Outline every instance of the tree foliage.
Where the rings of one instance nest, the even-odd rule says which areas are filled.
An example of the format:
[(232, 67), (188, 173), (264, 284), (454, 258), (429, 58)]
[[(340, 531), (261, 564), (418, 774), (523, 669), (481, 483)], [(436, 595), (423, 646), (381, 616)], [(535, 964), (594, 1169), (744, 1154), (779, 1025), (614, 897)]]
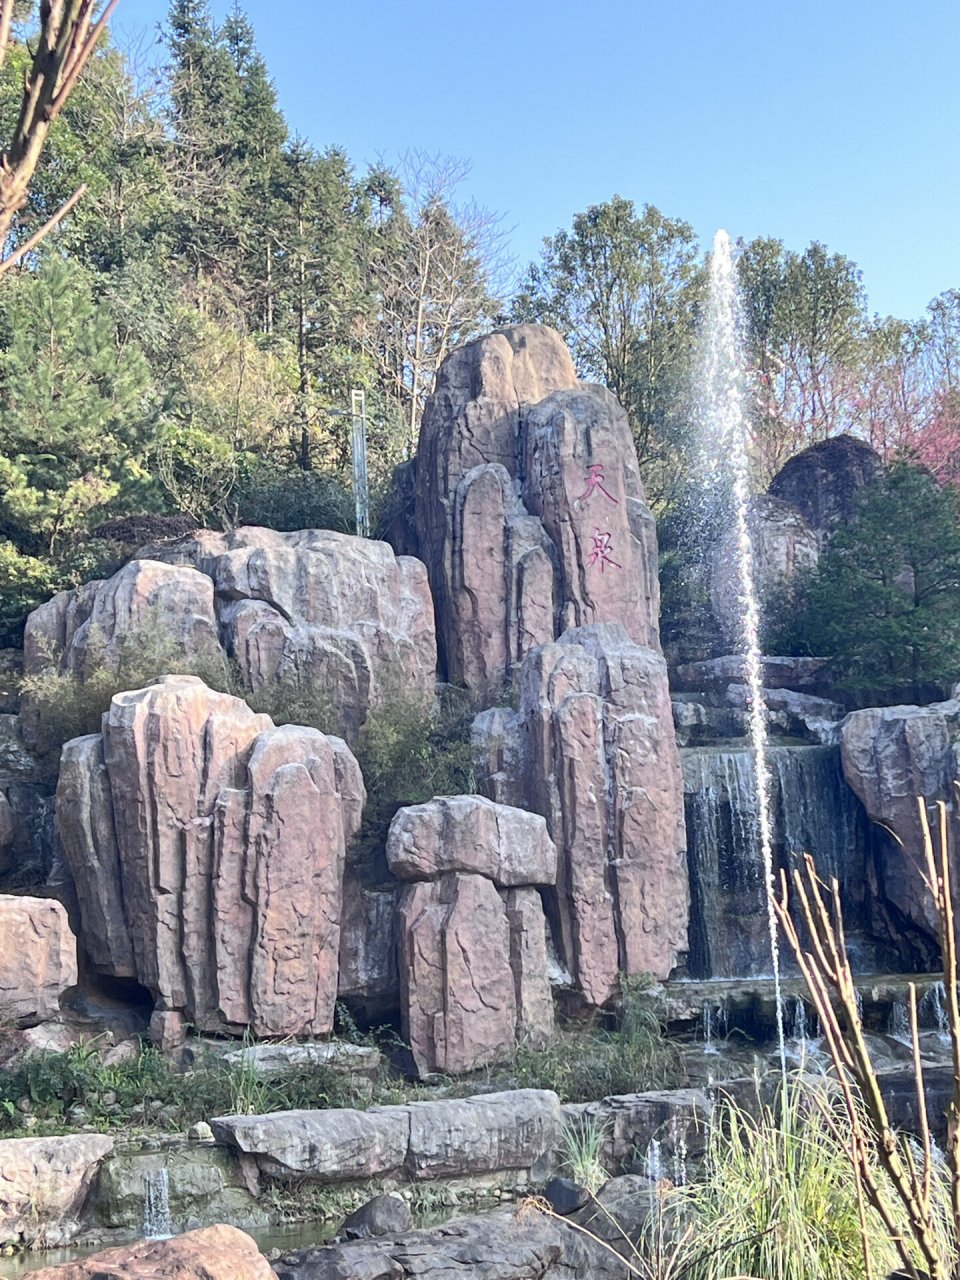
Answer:
[(941, 487), (927, 470), (900, 462), (880, 482), (865, 489), (855, 519), (836, 530), (815, 571), (803, 586), (796, 615), (781, 624), (779, 639), (792, 649), (831, 658), (840, 684), (862, 706), (876, 699), (918, 701), (944, 695), (960, 676), (960, 501), (951, 487)]

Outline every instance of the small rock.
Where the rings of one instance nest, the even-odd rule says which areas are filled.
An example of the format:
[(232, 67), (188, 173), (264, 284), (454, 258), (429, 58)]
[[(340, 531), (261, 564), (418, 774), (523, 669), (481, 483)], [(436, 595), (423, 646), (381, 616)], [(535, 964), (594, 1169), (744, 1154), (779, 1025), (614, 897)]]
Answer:
[(115, 1092), (109, 1089), (100, 1095), (100, 1104), (108, 1108), (116, 1104), (117, 1100), (117, 1096)]
[(27, 1115), (32, 1114), (33, 1108), (32, 1100), (28, 1096), (24, 1096), (17, 1100), (16, 1107), (22, 1114)]
[(214, 1142), (215, 1140), (213, 1132), (209, 1124), (204, 1121), (197, 1121), (190, 1126), (187, 1131), (187, 1137), (190, 1141), (197, 1142)]
[(571, 1179), (563, 1177), (555, 1177), (548, 1182), (543, 1192), (544, 1197), (556, 1213), (563, 1215), (571, 1214), (584, 1206), (590, 1199), (589, 1192), (583, 1187)]
[(413, 1221), (409, 1206), (401, 1195), (389, 1193), (376, 1196), (346, 1218), (340, 1229), (341, 1238), (349, 1240), (401, 1234), (412, 1229)]
[(85, 1125), (91, 1120), (90, 1112), (85, 1107), (77, 1105), (69, 1108), (67, 1112), (67, 1119), (70, 1124), (77, 1127)]
[(168, 1126), (173, 1125), (178, 1123), (180, 1116), (180, 1108), (172, 1104), (168, 1104), (161, 1107), (157, 1114), (157, 1118), (160, 1123)]

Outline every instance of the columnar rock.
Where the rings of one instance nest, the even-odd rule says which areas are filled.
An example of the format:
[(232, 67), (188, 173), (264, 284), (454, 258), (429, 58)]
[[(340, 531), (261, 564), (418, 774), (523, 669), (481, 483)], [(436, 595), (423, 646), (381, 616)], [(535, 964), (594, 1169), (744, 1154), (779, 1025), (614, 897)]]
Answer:
[(542, 817), (477, 796), (443, 797), (399, 810), (391, 823), (386, 848), (388, 866), (399, 879), (417, 882), (402, 889), (397, 905), (403, 1030), (421, 1074), (437, 1071), (460, 1075), (508, 1056), (520, 1037), (543, 1045), (553, 1029), (552, 999), (547, 976), (546, 923), (537, 885), (552, 885), (556, 878), (556, 851)]
[(206, 1028), (252, 1028), (257, 1035), (302, 1035), (329, 1032), (336, 997), (342, 879), (346, 845), (358, 829), (365, 793), (357, 764), (343, 741), (297, 725), (278, 728), (238, 699), (211, 691), (197, 678), (169, 676), (150, 688), (114, 696), (100, 734), (72, 740), (64, 748), (57, 797), (57, 816), (64, 848), (76, 881), (85, 941), (93, 964), (108, 975), (134, 977), (153, 992), (160, 1010), (175, 1012)]
[(618, 620), (636, 642), (657, 647), (659, 597), (655, 527), (645, 500), (627, 416), (606, 389), (578, 383), (569, 354), (559, 335), (543, 326), (523, 325), (486, 336), (452, 353), (440, 368), (435, 391), (425, 409), (418, 454), (417, 527), (437, 610), (441, 664), (447, 678), (485, 696), (495, 692), (532, 647), (555, 639), (567, 627)]
[(821, 541), (838, 524), (848, 522), (855, 514), (861, 489), (877, 481), (883, 471), (882, 459), (869, 444), (849, 435), (843, 434), (817, 443), (791, 458), (774, 478), (769, 487), (770, 495), (792, 505), (818, 534)]
[(901, 706), (865, 709), (848, 714), (841, 727), (841, 753), (844, 775), (872, 819), (893, 836), (893, 840), (879, 840), (875, 854), (878, 904), (892, 912), (892, 925), (902, 938), (912, 930), (926, 937), (915, 940), (923, 958), (929, 961), (937, 933), (931, 898), (923, 879), (923, 833), (917, 798), (922, 798), (929, 807), (940, 800), (946, 802), (953, 850), (960, 856), (960, 806), (954, 784), (960, 777), (960, 685), (951, 700), (927, 706)]
[[(748, 515), (748, 523), (752, 542), (755, 584), (762, 602), (773, 601), (779, 593), (788, 590), (799, 574), (816, 567), (819, 557), (819, 545), (817, 535), (797, 509), (776, 497), (761, 495), (751, 499)], [(710, 594), (713, 613), (727, 643), (739, 641), (742, 618), (736, 529), (732, 529), (721, 539), (713, 557), (710, 579)]]
[[(95, 668), (120, 666), (126, 647), (147, 641), (157, 645), (157, 660), (172, 669), (182, 655), (196, 673), (220, 683), (225, 675), (227, 657), (234, 661), (247, 690), (304, 704), (352, 741), (370, 710), (400, 697), (427, 705), (433, 696), (436, 662), (433, 610), (424, 565), (409, 557), (396, 557), (387, 544), (321, 530), (286, 533), (243, 527), (228, 534), (202, 531), (187, 540), (146, 549), (152, 557), (132, 561), (111, 578), (60, 594), (31, 614), (24, 639), (28, 674), (50, 666), (85, 677)], [(29, 732), (31, 711), (28, 699), (25, 720)]]
[(556, 893), (547, 892), (560, 957), (588, 1004), (601, 1005), (615, 992), (618, 972), (668, 975), (686, 950), (688, 893), (681, 777), (663, 657), (651, 648), (634, 644), (622, 626), (606, 624), (567, 631), (557, 643), (539, 647), (526, 656), (519, 674), (520, 704), (517, 712), (485, 711), (474, 723), (474, 743), (484, 788), (499, 802), (521, 805), (543, 815), (559, 852)]
[(0, 900), (0, 1023), (25, 1026), (52, 1019), (59, 1013), (61, 994), (77, 982), (76, 940), (70, 927), (64, 907), (53, 899), (1, 895)]

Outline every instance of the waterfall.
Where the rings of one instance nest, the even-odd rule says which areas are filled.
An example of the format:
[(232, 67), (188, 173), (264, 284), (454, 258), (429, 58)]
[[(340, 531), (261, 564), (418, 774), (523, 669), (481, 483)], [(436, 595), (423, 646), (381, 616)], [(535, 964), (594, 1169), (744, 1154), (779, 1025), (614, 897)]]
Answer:
[(716, 233), (710, 259), (706, 312), (701, 338), (703, 356), (699, 391), (700, 413), (707, 466), (706, 486), (720, 502), (732, 499), (735, 533), (741, 640), (748, 692), (748, 718), (755, 791), (755, 855), (761, 871), (773, 979), (776, 991), (776, 1016), (782, 1075), (787, 1081), (777, 924), (773, 905), (774, 865), (768, 735), (761, 677), (760, 616), (752, 540), (749, 525), (751, 427), (747, 406), (746, 366), (742, 350), (742, 324), (735, 260), (730, 236), (723, 229)]
[(168, 1239), (173, 1233), (169, 1204), (169, 1176), (168, 1171), (166, 1167), (143, 1174), (144, 1198), (144, 1212), (142, 1230), (145, 1239)]
[[(757, 855), (758, 823), (754, 756), (750, 748), (701, 747), (681, 749), (691, 887), (690, 974), (697, 977), (758, 977), (770, 974), (764, 877)], [(867, 828), (861, 806), (843, 779), (838, 747), (773, 745), (769, 748), (772, 852), (775, 864), (789, 869), (804, 852), (813, 855), (824, 874), (837, 876), (849, 922), (855, 922), (864, 893)]]

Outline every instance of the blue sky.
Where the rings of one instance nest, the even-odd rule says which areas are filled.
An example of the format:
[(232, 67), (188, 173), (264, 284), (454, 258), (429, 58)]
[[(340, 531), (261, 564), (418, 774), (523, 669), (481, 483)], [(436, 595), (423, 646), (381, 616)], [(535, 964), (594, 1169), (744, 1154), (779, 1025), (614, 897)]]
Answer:
[[(706, 245), (719, 225), (735, 236), (774, 235), (796, 249), (816, 238), (859, 263), (872, 310), (914, 319), (936, 293), (960, 285), (960, 3), (956, 0), (799, 0), (762, 3), (757, 0), (577, 0), (452, 0), (361, 0), (323, 4), (304, 0), (247, 0), (246, 6), (290, 126), (318, 146), (341, 144), (358, 166), (417, 147), (473, 161), (465, 193), (503, 216), (513, 252), (522, 263), (537, 254), (542, 237), (569, 223), (573, 214), (616, 193), (690, 221)], [(164, 0), (121, 0), (114, 23), (121, 40), (156, 26), (167, 12)], [(223, 17), (233, 0), (211, 0), (214, 15)]]

